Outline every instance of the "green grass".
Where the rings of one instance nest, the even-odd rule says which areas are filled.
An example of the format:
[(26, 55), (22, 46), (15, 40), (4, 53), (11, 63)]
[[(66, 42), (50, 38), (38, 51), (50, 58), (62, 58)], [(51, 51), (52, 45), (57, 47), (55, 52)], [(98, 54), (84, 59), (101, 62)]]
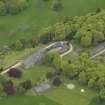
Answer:
[(10, 97), (4, 98), (0, 100), (0, 105), (61, 105), (43, 96), (13, 96), (15, 97)]
[[(63, 11), (59, 12), (61, 13), (56, 13), (51, 10), (51, 1), (50, 3), (46, 3), (42, 2), (39, 6), (36, 4), (36, 1), (42, 1), (40, 0), (31, 0), (29, 8), (23, 12), (17, 15), (13, 16), (1, 16), (0, 19), (0, 45), (11, 43), (20, 38), (25, 38), (27, 39), (38, 36), (39, 33), (43, 27), (46, 27), (60, 21), (66, 16), (70, 16), (83, 15), (89, 12), (92, 12), (96, 10), (96, 8), (105, 8), (105, 0), (62, 0), (64, 7)], [(24, 33), (22, 30), (22, 27), (25, 27), (23, 26), (27, 27), (27, 29)]]
[[(10, 97), (4, 98), (0, 100), (0, 105), (14, 105), (14, 103), (16, 103), (15, 105), (34, 105), (32, 104), (39, 105), (97, 105), (99, 104), (94, 103), (93, 100), (93, 99), (96, 95), (97, 94), (93, 91), (84, 86), (82, 86), (78, 83), (76, 82), (78, 81), (73, 81), (65, 79), (63, 79), (63, 77), (61, 78), (65, 81), (64, 82), (60, 87), (54, 88), (51, 90), (47, 91), (41, 96), (36, 96), (35, 92), (32, 90), (27, 91), (25, 94), (26, 95), (20, 96)], [(17, 85), (21, 82), (28, 79), (31, 79), (33, 83), (37, 83), (42, 79), (43, 79), (44, 76), (45, 78), (45, 74), (49, 71), (53, 70), (52, 68), (44, 66), (36, 66), (30, 69), (22, 70), (23, 72), (23, 74), (22, 78), (18, 79), (11, 78), (6, 75), (5, 75), (7, 79), (11, 79), (15, 84), (16, 85)], [(66, 87), (67, 84), (70, 84), (71, 83), (75, 84), (76, 88), (72, 90), (68, 90)], [(85, 89), (85, 92), (83, 93), (80, 92), (81, 89)], [(104, 105), (105, 104), (101, 104), (99, 105)]]
[(20, 51), (14, 51), (16, 50), (11, 51), (7, 54), (5, 56), (3, 61), (3, 65), (4, 69), (5, 69), (15, 64), (21, 60), (25, 59), (25, 58), (33, 53), (37, 52), (37, 51), (43, 47), (43, 45), (40, 45), (35, 48), (27, 48)]
[[(66, 80), (64, 84), (58, 88), (55, 89), (50, 92), (45, 93), (45, 96), (53, 100), (54, 101), (63, 105), (90, 105), (90, 103), (96, 94), (94, 94), (96, 93), (87, 88), (83, 86), (81, 86), (74, 81), (72, 81)], [(66, 86), (68, 84), (70, 84), (71, 83), (75, 84), (76, 87), (72, 90), (67, 89)], [(82, 88), (86, 90), (84, 91), (86, 92), (82, 93), (80, 91)]]
[(20, 83), (21, 82), (26, 81), (24, 80), (29, 80), (30, 79), (34, 84), (39, 82), (40, 80), (44, 78), (46, 73), (49, 71), (53, 70), (53, 69), (49, 67), (43, 66), (39, 65), (41, 66), (36, 66), (32, 68), (28, 69), (24, 69), (26, 70), (20, 68), (20, 71), (21, 69), (23, 74), (22, 77), (19, 79), (17, 79), (11, 78), (6, 75), (5, 74), (6, 78), (13, 80), (13, 81), (16, 85)]

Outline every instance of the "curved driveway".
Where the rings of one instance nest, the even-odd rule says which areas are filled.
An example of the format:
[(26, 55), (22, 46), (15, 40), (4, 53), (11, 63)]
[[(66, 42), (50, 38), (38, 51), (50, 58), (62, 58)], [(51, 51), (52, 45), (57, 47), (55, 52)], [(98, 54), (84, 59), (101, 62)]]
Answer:
[[(22, 65), (23, 63), (23, 61), (19, 61), (19, 62), (7, 69), (0, 73), (0, 75), (2, 75), (6, 73), (12, 68), (16, 68)], [(69, 44), (69, 50), (60, 55), (61, 59), (68, 54), (72, 52), (73, 48), (72, 44)], [(43, 50), (46, 49), (47, 49), (55, 45), (56, 44), (58, 43), (56, 42), (53, 43), (44, 48)], [(39, 54), (42, 50), (39, 52), (37, 53)], [(36, 55), (37, 57), (37, 54)]]

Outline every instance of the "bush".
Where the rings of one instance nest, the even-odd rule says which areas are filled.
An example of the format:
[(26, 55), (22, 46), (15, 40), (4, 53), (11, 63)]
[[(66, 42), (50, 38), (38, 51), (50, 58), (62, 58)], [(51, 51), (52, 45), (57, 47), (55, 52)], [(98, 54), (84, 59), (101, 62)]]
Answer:
[(42, 0), (45, 2), (51, 1), (49, 0)]
[(51, 79), (55, 77), (57, 75), (53, 72), (47, 72), (46, 74), (46, 78), (49, 79)]
[(11, 15), (16, 14), (24, 10), (28, 5), (28, 0), (0, 0), (0, 15), (13, 14)]
[(32, 84), (31, 80), (27, 80), (25, 81), (20, 84), (23, 88), (27, 90), (32, 88)]
[(63, 6), (61, 2), (61, 0), (55, 0), (52, 5), (52, 10), (57, 12), (62, 10)]
[(6, 10), (5, 3), (1, 1), (0, 2), (0, 15), (5, 15), (6, 14)]
[(1, 75), (0, 76), (0, 83), (1, 85), (5, 83), (7, 81), (5, 77)]
[(19, 40), (17, 40), (15, 44), (16, 51), (17, 50), (22, 50), (23, 46), (22, 42)]
[(43, 59), (43, 64), (48, 65), (46, 66), (51, 66), (55, 68), (59, 68), (60, 66), (60, 57), (59, 53), (55, 52), (50, 52), (48, 53), (47, 53)]
[(22, 86), (18, 86), (16, 89), (16, 94), (19, 95), (23, 95), (26, 91)]
[(59, 77), (55, 77), (57, 78), (54, 78), (53, 83), (54, 86), (60, 86), (62, 82), (60, 78)]
[(15, 92), (15, 88), (12, 81), (10, 80), (8, 81), (6, 81), (3, 85), (3, 89), (7, 96), (8, 95), (13, 95)]
[(8, 74), (10, 77), (19, 78), (22, 76), (22, 72), (19, 70), (15, 68), (13, 68), (9, 70), (8, 73)]

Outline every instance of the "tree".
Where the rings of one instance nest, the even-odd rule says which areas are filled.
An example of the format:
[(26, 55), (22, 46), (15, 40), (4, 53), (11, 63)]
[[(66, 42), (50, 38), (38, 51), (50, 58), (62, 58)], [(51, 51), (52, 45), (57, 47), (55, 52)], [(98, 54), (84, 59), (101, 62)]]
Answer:
[(60, 57), (58, 53), (56, 52), (48, 52), (43, 59), (43, 63), (49, 66), (50, 66), (57, 68), (61, 68), (59, 67), (60, 65)]
[(0, 83), (1, 85), (5, 83), (6, 82), (6, 78), (5, 77), (1, 75), (0, 78)]
[(6, 12), (6, 7), (4, 2), (0, 1), (0, 15), (5, 15), (7, 11)]
[(46, 44), (56, 39), (53, 38), (55, 37), (54, 28), (50, 26), (48, 27), (43, 29), (40, 35), (40, 41), (45, 44)]
[(60, 86), (62, 82), (60, 78), (58, 77), (54, 78), (52, 85), (53, 84), (55, 86)]
[(99, 94), (99, 98), (103, 101), (105, 101), (105, 89), (102, 89)]
[(95, 84), (95, 79), (93, 78), (91, 78), (88, 83), (88, 87), (91, 88), (93, 88)]
[(88, 80), (87, 82), (87, 77), (85, 72), (83, 71), (81, 72), (80, 72), (79, 76), (79, 80), (81, 84), (87, 84)]
[(2, 52), (0, 52), (0, 72), (2, 72), (4, 68), (3, 69), (4, 63), (4, 53)]
[(0, 0), (0, 15), (4, 15), (11, 14), (11, 15), (16, 14), (24, 10), (28, 5), (28, 0)]
[(24, 10), (28, 5), (28, 1), (26, 0), (8, 0), (10, 1), (6, 1), (5, 4), (7, 9), (7, 13), (9, 14), (13, 14), (11, 15), (16, 14)]
[(52, 8), (51, 6), (52, 10), (57, 12), (62, 10), (63, 6), (61, 0), (54, 0), (52, 4)]
[(17, 40), (15, 46), (16, 50), (20, 50), (24, 47), (23, 46), (20, 40)]
[(10, 77), (19, 78), (22, 76), (22, 72), (19, 70), (15, 68), (13, 68), (9, 70), (8, 73), (8, 74)]
[(51, 79), (55, 76), (53, 72), (47, 72), (46, 74), (46, 78), (49, 79)]
[(100, 13), (101, 12), (101, 8), (97, 8), (96, 11), (96, 13)]
[(6, 81), (3, 85), (3, 88), (4, 92), (8, 95), (13, 95), (15, 92), (15, 88), (12, 81), (10, 80)]
[(96, 84), (98, 89), (100, 90), (104, 88), (105, 86), (105, 78), (104, 77), (100, 77), (102, 78), (99, 78), (99, 81), (98, 79)]
[(90, 47), (92, 44), (92, 36), (91, 32), (85, 32), (80, 41), (81, 45), (85, 47)]
[(26, 92), (25, 88), (21, 87), (23, 86), (18, 86), (16, 89), (16, 94), (18, 95), (22, 95)]
[(32, 84), (31, 80), (27, 80), (25, 81), (20, 84), (23, 88), (27, 90), (32, 88)]
[(100, 42), (104, 40), (105, 38), (104, 33), (97, 31), (94, 30), (93, 32), (94, 38), (94, 42)]
[(68, 32), (68, 30), (65, 24), (61, 23), (57, 23), (54, 25), (54, 29), (55, 37), (54, 38), (56, 41), (63, 40), (65, 39)]

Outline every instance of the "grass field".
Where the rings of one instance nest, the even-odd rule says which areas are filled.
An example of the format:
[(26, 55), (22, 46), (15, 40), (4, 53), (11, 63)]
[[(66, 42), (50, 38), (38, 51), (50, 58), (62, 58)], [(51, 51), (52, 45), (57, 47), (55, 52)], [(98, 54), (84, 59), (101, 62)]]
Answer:
[[(90, 104), (92, 100), (95, 95), (95, 93), (89, 89), (85, 88), (87, 87), (81, 86), (74, 81), (66, 80), (64, 84), (58, 88), (57, 88), (50, 92), (45, 93), (45, 96), (48, 97), (56, 102), (61, 104), (64, 105), (92, 105)], [(69, 84), (71, 83), (75, 84), (75, 88), (72, 90), (67, 89), (66, 85)], [(80, 90), (82, 89), (85, 89), (85, 92), (83, 93), (82, 94)]]
[(0, 105), (60, 105), (60, 104), (55, 102), (51, 100), (46, 97), (42, 96), (15, 96), (17, 97), (13, 96), (15, 97), (8, 97), (4, 99), (1, 99), (0, 101)]
[[(32, 104), (39, 105), (97, 105), (99, 104), (94, 103), (93, 100), (94, 96), (96, 96), (96, 93), (93, 91), (84, 86), (82, 86), (78, 83), (75, 81), (67, 80), (66, 78), (62, 79), (64, 80), (63, 84), (59, 87), (51, 89), (53, 90), (46, 91), (43, 95), (39, 96), (36, 96), (35, 92), (32, 90), (27, 91), (25, 94), (26, 95), (18, 96), (10, 97), (6, 97), (0, 100), (0, 105), (15, 105), (13, 104), (18, 105), (34, 105)], [(28, 79), (32, 80), (33, 83), (38, 83), (41, 78), (45, 77), (45, 74), (49, 71), (53, 70), (52, 68), (44, 66), (36, 66), (30, 69), (22, 70), (23, 71), (23, 75), (22, 78), (18, 79), (9, 78), (7, 75), (5, 75), (7, 79), (11, 79), (15, 84), (16, 85), (17, 85), (21, 82), (25, 80), (29, 80)], [(74, 84), (75, 84), (75, 88), (72, 90), (67, 89), (66, 85), (71, 83)], [(85, 89), (85, 92), (83, 93), (80, 92), (81, 89)], [(105, 104), (100, 104), (100, 105), (104, 105)]]
[(40, 44), (40, 45), (34, 48), (27, 48), (20, 51), (14, 51), (16, 50), (11, 51), (5, 55), (4, 59), (3, 60), (3, 68), (5, 69), (15, 64), (20, 61), (25, 59), (27, 57), (33, 53), (37, 52), (37, 51), (43, 47), (44, 47), (44, 46)]
[(21, 78), (19, 79), (17, 79), (11, 78), (6, 75), (5, 74), (6, 78), (7, 78), (12, 80), (16, 85), (21, 82), (26, 80), (30, 80), (29, 79), (35, 84), (36, 83), (45, 77), (45, 74), (49, 71), (54, 70), (52, 68), (44, 66), (36, 66), (34, 67), (29, 69), (25, 69), (25, 70), (20, 68), (20, 70), (21, 70), (23, 74)]
[(105, 0), (62, 0), (64, 8), (62, 12), (56, 13), (51, 10), (51, 2), (48, 3), (40, 2), (42, 0), (31, 0), (29, 8), (23, 12), (17, 15), (13, 16), (1, 16), (0, 19), (0, 45), (11, 43), (16, 40), (20, 38), (24, 38), (28, 39), (34, 37), (35, 37), (39, 34), (41, 29), (44, 27), (48, 26), (60, 21), (66, 16), (74, 16), (83, 15), (89, 12), (93, 12), (94, 11), (98, 8), (105, 8)]
[[(59, 87), (53, 89), (44, 93), (44, 94), (40, 96), (36, 96), (36, 94), (31, 90), (29, 90), (26, 94), (21, 96), (7, 97), (0, 100), (0, 105), (15, 105), (13, 104), (18, 105), (34, 105), (32, 104), (38, 105), (100, 105), (93, 102), (93, 99), (96, 94), (96, 93), (87, 88), (83, 86), (80, 86), (77, 82), (68, 80), (65, 80), (65, 83)], [(30, 76), (31, 75), (32, 77), (32, 80), (37, 80), (40, 76), (44, 76), (45, 72), (47, 72), (47, 70), (51, 70), (49, 68), (45, 67), (35, 67), (34, 69), (30, 69), (30, 72), (28, 72), (24, 75), (26, 76), (24, 80), (27, 78), (28, 80)], [(67, 83), (68, 84), (71, 83), (75, 84), (75, 88), (72, 90), (68, 90), (66, 87)], [(85, 89), (85, 92), (83, 93), (80, 92), (81, 89)], [(17, 83), (16, 80), (13, 82)], [(31, 72), (34, 70), (35, 70), (35, 72)], [(41, 71), (41, 70), (45, 70), (46, 71)], [(103, 104), (99, 104), (102, 105), (105, 105)], [(32, 75), (31, 74), (33, 74), (33, 77)]]

